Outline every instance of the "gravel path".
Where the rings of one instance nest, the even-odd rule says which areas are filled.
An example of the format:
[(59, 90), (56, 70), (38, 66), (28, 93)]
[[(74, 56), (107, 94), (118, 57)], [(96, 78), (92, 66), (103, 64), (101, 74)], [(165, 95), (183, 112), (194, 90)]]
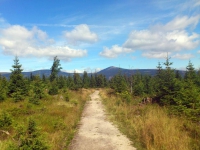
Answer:
[(132, 147), (130, 142), (128, 138), (121, 134), (117, 128), (110, 122), (107, 120), (102, 103), (101, 102), (99, 94), (99, 91), (95, 91), (94, 93), (90, 95), (91, 97), (91, 101), (88, 101), (84, 110), (83, 113), (80, 123), (80, 127), (78, 131), (69, 148), (71, 150), (136, 150), (136, 148)]

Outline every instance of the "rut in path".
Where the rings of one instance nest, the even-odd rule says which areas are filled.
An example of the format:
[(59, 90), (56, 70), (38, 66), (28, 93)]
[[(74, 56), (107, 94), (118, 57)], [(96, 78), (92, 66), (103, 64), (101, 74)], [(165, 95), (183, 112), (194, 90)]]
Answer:
[(100, 91), (95, 91), (94, 93), (90, 95), (91, 97), (91, 101), (88, 101), (84, 110), (82, 116), (80, 123), (80, 127), (77, 133), (69, 147), (70, 150), (136, 150), (136, 148), (132, 147), (130, 142), (128, 138), (121, 134), (117, 128), (110, 122), (106, 119), (106, 117), (103, 106), (100, 99), (99, 92)]

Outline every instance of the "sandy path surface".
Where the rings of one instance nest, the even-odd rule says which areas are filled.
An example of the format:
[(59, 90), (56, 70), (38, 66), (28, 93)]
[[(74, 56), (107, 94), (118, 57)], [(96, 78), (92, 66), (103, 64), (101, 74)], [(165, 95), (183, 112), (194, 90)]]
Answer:
[(110, 122), (106, 119), (106, 117), (103, 106), (100, 100), (99, 91), (95, 91), (94, 93), (90, 95), (91, 97), (91, 101), (88, 101), (84, 110), (83, 113), (80, 123), (80, 127), (69, 148), (71, 150), (136, 150), (136, 148), (132, 147), (130, 142), (128, 138), (121, 134), (117, 128)]

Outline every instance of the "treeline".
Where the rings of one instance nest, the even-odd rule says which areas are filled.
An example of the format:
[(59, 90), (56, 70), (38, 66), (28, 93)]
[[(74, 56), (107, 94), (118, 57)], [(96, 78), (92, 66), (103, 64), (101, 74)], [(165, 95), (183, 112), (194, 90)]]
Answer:
[(23, 100), (27, 97), (29, 97), (30, 101), (37, 101), (41, 99), (46, 95), (44, 94), (54, 95), (58, 94), (59, 90), (64, 90), (68, 89), (73, 90), (77, 90), (81, 88), (101, 88), (108, 87), (108, 82), (105, 76), (104, 75), (100, 75), (94, 74), (88, 75), (86, 71), (85, 71), (81, 77), (79, 73), (74, 72), (73, 76), (58, 76), (59, 71), (62, 69), (60, 62), (60, 61), (56, 56), (54, 59), (51, 69), (51, 74), (52, 75), (48, 76), (43, 75), (41, 78), (39, 75), (32, 75), (32, 74), (28, 77), (24, 77), (22, 73), (23, 70), (18, 58), (19, 57), (15, 57), (14, 62), (12, 66), (10, 78), (8, 80), (0, 74), (0, 101), (4, 101), (8, 98), (12, 98), (14, 102), (17, 102)]
[(186, 68), (186, 72), (183, 77), (178, 70), (173, 69), (172, 64), (173, 64), (168, 57), (167, 57), (165, 62), (161, 64), (159, 61), (157, 68), (157, 74), (154, 76), (138, 74), (132, 75), (131, 77), (127, 77), (119, 73), (119, 74), (112, 78), (109, 82), (110, 87), (114, 89), (126, 102), (130, 103), (131, 99), (131, 96), (148, 97), (152, 98), (154, 103), (157, 103), (162, 106), (166, 106), (170, 108), (170, 114), (180, 114), (185, 116), (194, 121), (200, 121), (200, 70), (197, 71), (190, 60)]
[(200, 70), (197, 71), (190, 60), (187, 67), (186, 65), (186, 72), (184, 76), (181, 75), (178, 70), (173, 69), (172, 64), (173, 64), (167, 56), (165, 63), (158, 63), (156, 76), (144, 75), (137, 73), (128, 77), (119, 72), (119, 73), (109, 80), (108, 81), (104, 75), (92, 74), (88, 75), (86, 70), (81, 77), (79, 73), (74, 73), (73, 76), (58, 76), (58, 72), (62, 69), (59, 58), (55, 57), (51, 69), (51, 75), (48, 77), (43, 75), (41, 78), (38, 76), (32, 75), (26, 78), (22, 76), (22, 66), (19, 62), (17, 56), (14, 60), (14, 65), (12, 66), (10, 79), (8, 80), (1, 76), (0, 79), (0, 102), (8, 98), (12, 98), (16, 102), (22, 100), (26, 97), (29, 97), (30, 101), (37, 104), (46, 94), (53, 95), (58, 94), (59, 90), (67, 90), (65, 89), (77, 90), (81, 88), (102, 88), (109, 87), (113, 89), (117, 94), (121, 96), (123, 100), (130, 104), (132, 97), (136, 96), (141, 97), (149, 97), (153, 98), (153, 102), (155, 102), (162, 106), (170, 106), (172, 114), (183, 114), (191, 119), (196, 121), (199, 120), (200, 116)]

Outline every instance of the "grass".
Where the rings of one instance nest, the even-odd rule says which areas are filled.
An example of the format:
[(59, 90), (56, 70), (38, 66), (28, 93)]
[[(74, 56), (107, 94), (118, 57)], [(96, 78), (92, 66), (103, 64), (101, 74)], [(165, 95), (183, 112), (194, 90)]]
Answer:
[(123, 133), (129, 137), (132, 142), (134, 147), (135, 147), (139, 150), (145, 150), (143, 149), (152, 150), (192, 150), (190, 149), (196, 150), (200, 150), (200, 141), (199, 143), (200, 135), (200, 127), (199, 125), (188, 120), (183, 117), (177, 116), (169, 115), (167, 108), (162, 107), (162, 108), (157, 105), (152, 104), (146, 105), (139, 105), (137, 102), (139, 98), (132, 99), (130, 104), (128, 104), (124, 101), (118, 96), (114, 94), (109, 94), (113, 91), (109, 89), (101, 89), (101, 95), (103, 99), (103, 102), (106, 106), (107, 110), (110, 115), (110, 119), (116, 124)]
[(64, 93), (60, 91), (59, 95), (53, 96), (48, 96), (40, 101), (40, 105), (35, 105), (28, 102), (28, 99), (20, 102), (15, 103), (10, 99), (5, 100), (4, 102), (0, 103), (0, 115), (2, 112), (6, 112), (10, 114), (12, 121), (12, 126), (1, 129), (10, 133), (10, 137), (4, 133), (0, 131), (0, 149), (2, 150), (6, 149), (8, 143), (12, 143), (12, 138), (15, 136), (17, 128), (20, 126), (24, 128), (27, 127), (28, 121), (31, 117), (36, 123), (38, 129), (44, 140), (47, 144), (51, 150), (66, 149), (73, 137), (77, 129), (77, 125), (80, 119), (83, 108), (86, 101), (89, 100), (89, 95), (92, 91), (90, 90), (83, 89), (78, 91), (69, 91), (69, 101), (65, 101), (63, 97)]

